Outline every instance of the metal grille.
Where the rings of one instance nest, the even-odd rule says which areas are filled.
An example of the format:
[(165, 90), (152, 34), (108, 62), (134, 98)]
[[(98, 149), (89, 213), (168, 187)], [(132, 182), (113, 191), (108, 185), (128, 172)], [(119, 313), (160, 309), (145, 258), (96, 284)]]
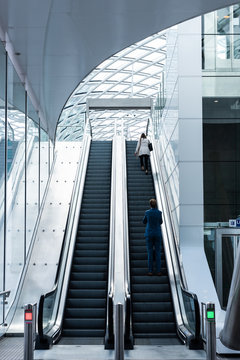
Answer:
[(0, 359), (3, 360), (23, 360), (24, 356), (24, 338), (22, 337), (17, 337), (11, 338), (5, 337), (7, 338), (2, 338), (0, 341)]

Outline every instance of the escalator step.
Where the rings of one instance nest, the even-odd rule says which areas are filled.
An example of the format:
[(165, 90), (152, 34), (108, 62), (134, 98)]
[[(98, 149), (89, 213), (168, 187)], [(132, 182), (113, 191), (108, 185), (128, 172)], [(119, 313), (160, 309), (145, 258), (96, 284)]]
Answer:
[(102, 308), (97, 308), (93, 307), (95, 308), (66, 308), (65, 314), (66, 316), (66, 318), (71, 319), (71, 318), (76, 319), (86, 318), (86, 317), (91, 319), (92, 318), (105, 319), (105, 310)]
[(70, 298), (76, 298), (95, 299), (100, 299), (105, 298), (106, 294), (106, 291), (101, 289), (69, 289), (68, 294)]
[(94, 308), (100, 308), (104, 309), (106, 305), (106, 299), (88, 299), (90, 298), (83, 299), (85, 298), (78, 299), (77, 297), (77, 299), (69, 297), (68, 296), (66, 303), (66, 309), (73, 308), (89, 308), (93, 309)]
[(90, 338), (103, 338), (105, 334), (105, 330), (95, 329), (73, 329), (69, 329), (65, 327), (63, 327), (62, 336), (65, 337), (70, 337), (75, 338), (79, 337)]
[(90, 280), (89, 281), (87, 277), (86, 280), (71, 280), (69, 285), (69, 289), (105, 289), (106, 285), (106, 281), (100, 281), (94, 280), (96, 281)]
[(109, 235), (110, 200), (111, 182), (111, 176), (112, 142), (107, 141), (92, 141), (89, 156), (81, 207), (75, 246), (73, 257), (69, 284), (64, 314), (63, 327), (62, 332), (63, 336), (94, 338), (99, 337), (103, 338), (105, 334), (106, 316), (106, 304), (108, 269)]

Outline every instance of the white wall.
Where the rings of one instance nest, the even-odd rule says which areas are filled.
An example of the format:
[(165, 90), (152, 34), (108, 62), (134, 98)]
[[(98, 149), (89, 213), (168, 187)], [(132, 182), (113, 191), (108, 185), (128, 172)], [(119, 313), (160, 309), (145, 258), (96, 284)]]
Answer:
[(215, 302), (220, 326), (223, 316), (204, 251), (204, 242), (203, 229), (204, 225), (203, 182), (203, 155), (202, 132), (202, 77), (201, 54), (201, 18), (196, 18), (181, 24), (169, 30), (167, 37), (167, 53), (165, 85), (166, 97), (166, 103), (160, 128), (160, 141), (162, 153), (162, 165), (165, 183), (168, 190), (175, 227), (178, 238), (188, 289), (197, 294), (199, 302)]

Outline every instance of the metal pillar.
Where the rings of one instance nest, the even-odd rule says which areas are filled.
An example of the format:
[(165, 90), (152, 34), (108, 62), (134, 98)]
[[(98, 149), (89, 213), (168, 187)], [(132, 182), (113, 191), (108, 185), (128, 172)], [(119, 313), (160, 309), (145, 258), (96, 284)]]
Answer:
[(210, 302), (206, 304), (205, 313), (206, 342), (206, 346), (207, 360), (215, 360), (216, 358), (216, 332), (215, 311), (215, 304)]
[(123, 315), (124, 313), (124, 308), (123, 304), (119, 303), (115, 306), (115, 360), (124, 360), (124, 319)]
[(24, 306), (24, 360), (33, 360), (34, 358), (33, 353), (34, 349), (34, 345), (36, 337), (36, 310), (37, 304), (28, 304)]

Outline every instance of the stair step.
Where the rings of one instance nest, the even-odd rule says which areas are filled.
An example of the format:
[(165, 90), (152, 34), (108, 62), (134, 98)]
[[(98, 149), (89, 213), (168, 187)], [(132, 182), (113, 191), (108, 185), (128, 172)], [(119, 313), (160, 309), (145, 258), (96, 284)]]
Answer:
[(102, 280), (95, 281), (87, 279), (85, 281), (83, 280), (71, 280), (69, 284), (69, 289), (106, 289), (106, 281), (100, 281)]
[(95, 329), (87, 330), (89, 329), (83, 329), (85, 330), (79, 329), (67, 329), (63, 328), (62, 332), (62, 336), (65, 337), (69, 337), (76, 338), (80, 337), (89, 338), (103, 338), (105, 334), (105, 330)]
[(101, 319), (95, 318), (96, 319), (88, 318), (80, 318), (82, 319), (74, 318), (76, 319), (70, 318), (65, 318), (64, 321), (63, 326), (70, 329), (84, 329), (88, 330), (93, 329), (100, 329), (98, 330), (104, 329), (105, 325), (105, 319)]
[(95, 308), (66, 308), (65, 313), (66, 318), (74, 318), (76, 319), (88, 317), (86, 318), (94, 318), (105, 319), (106, 314), (104, 308), (97, 308), (93, 307)]

